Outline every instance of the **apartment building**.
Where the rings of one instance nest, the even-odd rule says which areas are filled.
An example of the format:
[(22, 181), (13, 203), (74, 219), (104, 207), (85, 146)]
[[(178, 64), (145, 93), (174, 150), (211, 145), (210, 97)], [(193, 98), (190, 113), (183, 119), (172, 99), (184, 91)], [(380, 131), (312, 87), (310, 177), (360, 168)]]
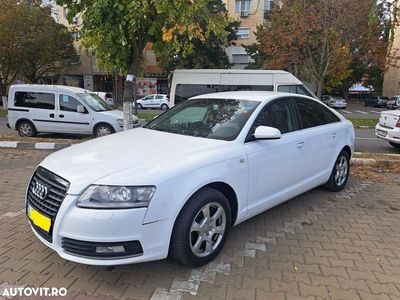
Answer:
[(236, 46), (231, 46), (226, 49), (226, 52), (229, 57), (230, 61), (233, 65), (233, 68), (245, 68), (251, 61), (251, 57), (247, 54), (243, 45), (250, 45), (256, 42), (256, 36), (255, 34), (257, 27), (270, 19), (272, 6), (274, 2), (273, 0), (223, 0), (230, 16), (240, 21), (240, 26), (237, 31), (237, 37)]
[[(381, 93), (385, 96), (391, 97), (395, 95), (400, 95), (400, 61), (396, 60), (392, 66), (388, 67), (384, 76), (383, 93)], [(400, 26), (397, 26), (394, 34), (393, 47), (392, 49), (394, 57), (400, 57)]]

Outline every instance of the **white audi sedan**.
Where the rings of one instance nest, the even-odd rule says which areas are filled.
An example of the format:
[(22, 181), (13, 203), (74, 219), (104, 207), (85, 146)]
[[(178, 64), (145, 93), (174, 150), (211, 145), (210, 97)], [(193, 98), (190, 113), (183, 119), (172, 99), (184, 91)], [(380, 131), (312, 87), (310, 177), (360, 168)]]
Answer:
[(83, 143), (50, 155), (37, 167), (28, 186), (26, 200), (27, 215), (33, 231), (41, 241), (54, 250), (63, 258), (80, 263), (96, 265), (118, 265), (163, 259), (169, 256), (186, 265), (200, 266), (214, 259), (221, 250), (232, 227), (289, 199), (321, 185), (330, 191), (341, 191), (347, 183), (355, 136), (352, 124), (319, 101), (305, 96), (281, 93), (243, 91), (202, 95), (181, 103), (158, 117), (145, 126)]

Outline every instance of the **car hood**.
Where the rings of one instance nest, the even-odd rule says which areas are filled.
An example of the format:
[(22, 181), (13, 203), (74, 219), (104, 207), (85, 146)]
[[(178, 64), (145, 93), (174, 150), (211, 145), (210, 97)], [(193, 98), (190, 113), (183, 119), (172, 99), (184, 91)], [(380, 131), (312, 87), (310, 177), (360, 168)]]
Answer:
[[(69, 194), (79, 194), (89, 185), (94, 183), (101, 184), (121, 184), (150, 185), (167, 179), (175, 173), (208, 164), (221, 159), (221, 154), (211, 153), (209, 152), (221, 152), (224, 159), (231, 154), (225, 148), (232, 148), (232, 144), (238, 144), (235, 142), (231, 142), (187, 136), (163, 132), (142, 128), (137, 128), (85, 142), (54, 153), (47, 157), (40, 165), (70, 182)], [(124, 171), (130, 174), (123, 180), (128, 180), (126, 184), (120, 181), (111, 183), (115, 175)], [(101, 182), (104, 177), (108, 179)]]
[[(116, 118), (117, 119), (123, 119), (123, 111), (119, 110), (112, 110), (108, 111), (101, 111), (97, 113), (100, 113), (107, 116)], [(134, 115), (132, 117), (134, 122), (135, 121), (139, 119)]]

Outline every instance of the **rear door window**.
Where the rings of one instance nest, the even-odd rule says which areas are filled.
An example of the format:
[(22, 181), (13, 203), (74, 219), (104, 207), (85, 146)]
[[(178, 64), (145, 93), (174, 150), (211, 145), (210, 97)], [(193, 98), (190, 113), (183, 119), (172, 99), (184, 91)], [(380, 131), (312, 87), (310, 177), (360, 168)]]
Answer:
[(55, 106), (55, 95), (52, 93), (30, 92), (15, 92), (14, 106), (19, 107), (35, 108), (40, 109), (45, 109), (54, 110)]
[(340, 121), (340, 119), (332, 112), (327, 108), (323, 106), (315, 101), (306, 99), (295, 98), (295, 102), (297, 106), (299, 112), (302, 125), (303, 129), (315, 127)]

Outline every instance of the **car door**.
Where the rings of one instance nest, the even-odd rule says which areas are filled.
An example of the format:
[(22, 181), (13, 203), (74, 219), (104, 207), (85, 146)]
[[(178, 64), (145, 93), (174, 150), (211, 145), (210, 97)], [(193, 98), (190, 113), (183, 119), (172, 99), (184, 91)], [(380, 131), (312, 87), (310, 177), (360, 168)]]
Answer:
[[(250, 216), (254, 215), (275, 205), (287, 199), (287, 195), (294, 191), (303, 178), (303, 170), (308, 166), (303, 159), (307, 150), (303, 135), (298, 130), (300, 126), (297, 118), (297, 114), (292, 99), (287, 97), (276, 100), (267, 104), (259, 114), (249, 134), (245, 144), (245, 149), (248, 157), (249, 175), (248, 206), (248, 212)], [(257, 126), (268, 126), (276, 128), (280, 130), (282, 134), (282, 138), (275, 140), (252, 140), (251, 136)]]
[(341, 123), (339, 118), (329, 109), (316, 101), (308, 99), (295, 97), (294, 100), (298, 113), (298, 117), (301, 122), (301, 130), (298, 132), (302, 135), (306, 150), (302, 159), (306, 162), (306, 167), (303, 171), (304, 179), (304, 184), (308, 184), (310, 182), (318, 181), (319, 178), (322, 178), (332, 171), (334, 160), (336, 159), (335, 154), (337, 151), (337, 144), (336, 140), (340, 138), (341, 131), (338, 129)]
[(26, 109), (27, 114), (36, 127), (37, 131), (42, 132), (58, 132), (58, 125), (55, 119), (55, 94), (50, 92), (43, 92), (21, 91), (16, 91), (15, 93), (14, 104), (15, 108), (25, 112)]
[(149, 95), (141, 99), (142, 101), (141, 100), (142, 107), (147, 108), (151, 108), (152, 106), (152, 102), (154, 98), (154, 95)]
[(155, 95), (155, 101), (154, 99), (155, 107), (160, 108), (162, 104), (164, 97), (163, 95)]
[[(65, 133), (91, 134), (91, 117), (89, 112), (87, 108), (78, 100), (76, 96), (60, 93), (58, 96), (58, 110), (56, 116), (59, 126), (59, 131)], [(83, 105), (85, 108), (85, 112), (81, 113), (77, 112), (78, 105)]]

